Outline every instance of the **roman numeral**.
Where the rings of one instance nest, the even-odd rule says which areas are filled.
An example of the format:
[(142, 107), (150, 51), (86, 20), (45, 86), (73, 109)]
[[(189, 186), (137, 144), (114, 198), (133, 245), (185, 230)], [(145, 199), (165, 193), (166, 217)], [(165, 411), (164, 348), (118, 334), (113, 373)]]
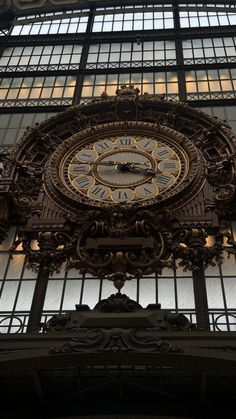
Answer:
[(143, 189), (143, 190), (146, 196), (147, 195), (153, 194), (153, 191), (144, 186)]
[(158, 150), (158, 148), (156, 152), (157, 156), (158, 156), (162, 157), (169, 154), (169, 150), (167, 149), (162, 149)]
[(163, 165), (165, 170), (169, 170), (167, 169), (171, 170), (172, 168), (172, 170), (177, 168), (177, 165), (175, 161), (171, 162), (164, 162)]
[(128, 196), (126, 191), (119, 191), (118, 194), (118, 199), (121, 200), (128, 200)]
[(127, 138), (123, 137), (124, 138), (119, 138), (119, 142), (121, 146), (126, 146), (124, 147), (131, 146), (133, 143), (133, 139), (128, 137)]
[(96, 144), (96, 148), (102, 150), (100, 151), (106, 150), (110, 148), (109, 143), (108, 145), (105, 141), (104, 143), (98, 143)]
[(97, 156), (97, 152), (93, 150), (87, 149), (80, 151), (76, 156), (76, 157), (79, 161), (81, 160), (86, 162), (88, 161), (95, 160)]
[(171, 179), (171, 176), (166, 175), (162, 174), (158, 174), (157, 176), (156, 174), (156, 179), (160, 184), (165, 186)]
[(76, 184), (77, 187), (81, 188), (85, 188), (91, 185), (90, 177), (89, 179), (88, 177), (84, 176), (85, 177), (78, 178), (75, 180)]
[(87, 165), (85, 164), (74, 164), (70, 166), (69, 169), (72, 174), (76, 175), (78, 173), (85, 171), (87, 169)]
[(79, 155), (82, 157), (83, 158), (84, 157), (89, 158), (93, 157), (91, 156), (93, 155), (86, 152), (84, 152)]
[(148, 145), (152, 142), (148, 141), (143, 145), (143, 147), (144, 149), (148, 147)]
[(97, 186), (90, 192), (93, 196), (94, 195), (98, 197), (103, 198), (104, 196), (105, 194), (106, 196), (106, 190), (103, 188), (99, 186)]

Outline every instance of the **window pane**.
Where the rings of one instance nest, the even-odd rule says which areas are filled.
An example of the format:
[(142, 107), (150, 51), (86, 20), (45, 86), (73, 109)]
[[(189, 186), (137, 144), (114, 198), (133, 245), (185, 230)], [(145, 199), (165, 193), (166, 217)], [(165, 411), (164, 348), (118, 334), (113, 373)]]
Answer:
[(213, 308), (222, 308), (224, 307), (222, 291), (221, 285), (220, 278), (206, 278), (207, 297), (208, 301), (208, 306), (210, 309)]
[(49, 280), (48, 283), (46, 295), (44, 303), (44, 310), (59, 310), (61, 302), (61, 298), (63, 285), (63, 280)]
[(80, 298), (81, 288), (82, 284), (82, 280), (67, 280), (66, 283), (65, 292), (63, 301), (63, 305), (62, 309), (65, 310), (74, 310), (76, 304), (79, 304)]

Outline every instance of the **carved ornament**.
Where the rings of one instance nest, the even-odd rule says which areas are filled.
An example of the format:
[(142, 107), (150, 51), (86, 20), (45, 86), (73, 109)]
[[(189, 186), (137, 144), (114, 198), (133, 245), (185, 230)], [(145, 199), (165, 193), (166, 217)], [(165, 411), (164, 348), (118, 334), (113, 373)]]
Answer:
[(97, 329), (84, 330), (80, 330), (78, 338), (75, 338), (70, 341), (65, 343), (60, 346), (50, 348), (50, 354), (69, 353), (77, 352), (82, 353), (112, 352), (117, 353), (121, 352), (152, 353), (166, 353), (170, 354), (175, 353), (183, 353), (184, 349), (177, 345), (173, 345), (169, 342), (160, 338), (154, 329), (148, 329), (141, 331), (129, 329), (128, 330), (116, 328), (108, 330), (95, 328)]

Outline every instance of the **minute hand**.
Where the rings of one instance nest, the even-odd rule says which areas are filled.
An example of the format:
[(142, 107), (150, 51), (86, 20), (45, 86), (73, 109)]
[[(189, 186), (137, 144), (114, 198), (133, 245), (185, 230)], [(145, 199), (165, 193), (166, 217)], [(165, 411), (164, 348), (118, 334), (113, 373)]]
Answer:
[(132, 163), (129, 167), (129, 171), (137, 172), (142, 173), (149, 175), (156, 175), (161, 173), (158, 169), (158, 171), (152, 169), (146, 168), (147, 169), (138, 167), (133, 164)]
[(114, 166), (120, 164), (120, 162), (110, 161), (100, 161), (96, 162), (93, 162), (89, 164), (96, 166), (100, 165), (107, 166)]
[[(142, 171), (142, 167), (139, 167), (134, 164), (134, 163), (123, 161), (110, 161), (109, 160), (105, 161), (92, 162), (89, 164), (96, 166), (100, 165), (105, 166), (125, 166), (126, 170), (128, 171), (132, 170), (133, 171), (138, 171), (141, 169)], [(144, 163), (135, 163), (139, 165), (144, 165)], [(144, 168), (143, 170), (145, 170)]]

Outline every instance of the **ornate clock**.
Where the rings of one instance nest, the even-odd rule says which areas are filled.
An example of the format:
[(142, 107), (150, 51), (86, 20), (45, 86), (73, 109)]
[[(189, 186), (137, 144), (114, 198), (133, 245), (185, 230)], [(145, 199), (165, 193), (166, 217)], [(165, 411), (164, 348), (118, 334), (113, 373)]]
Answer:
[(71, 201), (92, 206), (105, 207), (119, 204), (126, 207), (136, 206), (140, 207), (165, 201), (185, 190), (199, 176), (200, 156), (197, 150), (189, 140), (169, 128), (141, 122), (120, 123), (101, 125), (91, 130), (87, 129), (72, 137), (60, 146), (51, 158), (47, 169), (46, 186), (48, 190), (54, 189), (61, 195), (68, 197)]
[[(140, 277), (156, 272), (160, 274), (164, 266), (172, 266), (178, 259), (186, 269), (197, 269), (200, 263), (206, 266), (214, 260), (220, 260), (224, 241), (220, 230), (218, 214), (223, 218), (235, 213), (235, 139), (225, 124), (179, 102), (166, 102), (164, 98), (142, 95), (132, 86), (123, 86), (112, 99), (103, 95), (101, 100), (87, 105), (79, 105), (71, 108), (34, 128), (18, 143), (7, 162), (1, 184), (9, 202), (2, 196), (3, 208), (0, 223), (0, 232), (5, 231), (9, 214), (26, 223), (25, 231), (22, 237), (27, 254), (28, 262), (33, 266), (39, 266), (51, 272), (60, 269), (63, 262), (67, 261), (67, 269), (74, 267), (82, 272), (88, 272), (96, 277), (112, 279), (119, 290), (129, 276)], [(30, 249), (31, 238), (37, 238), (39, 250)], [(206, 240), (208, 235), (215, 235), (215, 243), (209, 247)], [(232, 201), (232, 209), (224, 204)]]

